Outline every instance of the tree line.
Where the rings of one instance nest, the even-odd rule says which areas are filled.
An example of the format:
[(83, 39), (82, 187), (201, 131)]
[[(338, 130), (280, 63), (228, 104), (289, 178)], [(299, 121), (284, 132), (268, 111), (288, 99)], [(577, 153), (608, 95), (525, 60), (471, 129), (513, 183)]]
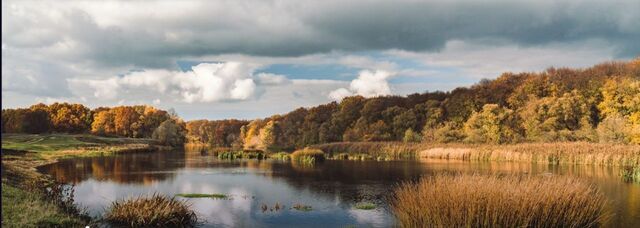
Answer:
[(541, 72), (505, 73), (492, 80), (482, 80), (473, 86), (457, 88), (448, 92), (438, 91), (412, 94), (405, 96), (384, 96), (369, 98), (358, 96), (347, 97), (342, 100), (308, 108), (299, 108), (288, 113), (250, 121), (240, 120), (198, 120), (185, 122), (165, 111), (148, 106), (121, 106), (91, 110), (79, 104), (55, 103), (51, 105), (38, 104), (26, 109), (12, 109), (2, 110), (2, 132), (29, 133), (58, 132), (75, 133), (88, 132), (101, 135), (146, 138), (154, 136), (154, 131), (161, 135), (178, 135), (176, 143), (186, 142), (211, 146), (266, 150), (292, 150), (314, 144), (336, 142), (376, 141), (435, 142), (444, 143), (457, 142), (502, 144), (506, 143), (576, 141), (605, 142), (640, 144), (640, 58), (626, 62), (609, 62), (582, 69), (551, 68)]
[(334, 102), (309, 108), (300, 108), (283, 115), (276, 115), (263, 119), (254, 120), (240, 128), (239, 145), (249, 149), (276, 150), (288, 150), (312, 144), (351, 141), (392, 141), (449, 143), (454, 142), (503, 144), (507, 143), (577, 141), (624, 143), (640, 144), (640, 58), (627, 62), (610, 62), (583, 69), (552, 68), (536, 73), (505, 73), (493, 80), (483, 80), (473, 86), (458, 88), (448, 92), (437, 92), (418, 93), (405, 96), (387, 96), (368, 98), (357, 96), (348, 97), (339, 102)]
[(92, 110), (81, 104), (55, 103), (48, 105), (40, 103), (27, 108), (7, 109), (2, 109), (2, 133), (27, 133), (31, 134), (52, 133), (89, 133), (102, 136), (112, 136), (138, 138), (155, 138), (166, 144), (175, 145), (183, 144), (186, 133), (185, 124), (179, 117), (166, 111), (143, 105), (132, 106), (100, 107)]

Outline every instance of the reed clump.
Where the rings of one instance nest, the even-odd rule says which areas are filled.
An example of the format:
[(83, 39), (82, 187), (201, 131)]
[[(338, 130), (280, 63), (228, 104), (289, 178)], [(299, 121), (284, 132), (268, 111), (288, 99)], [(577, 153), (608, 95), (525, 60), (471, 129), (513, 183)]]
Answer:
[(290, 155), (289, 153), (285, 152), (277, 152), (279, 153), (274, 153), (269, 155), (268, 157), (272, 159), (283, 160), (283, 161), (287, 161), (291, 160)]
[(318, 149), (314, 149), (308, 147), (303, 149), (294, 151), (290, 156), (292, 161), (293, 160), (305, 163), (310, 163), (321, 162), (325, 160), (325, 155), (323, 151)]
[(623, 167), (621, 171), (621, 175), (624, 181), (629, 182), (631, 182), (640, 183), (640, 165), (636, 166), (631, 166)]
[(320, 149), (332, 157), (336, 157), (340, 158), (346, 156), (343, 154), (347, 154), (349, 158), (359, 155), (366, 154), (373, 158), (382, 158), (397, 159), (414, 158), (417, 152), (424, 148), (425, 146), (418, 143), (390, 142), (338, 142), (332, 143), (321, 144), (310, 146), (313, 148)]
[(605, 197), (595, 187), (582, 181), (565, 177), (517, 176), (439, 175), (422, 179), (415, 183), (404, 183), (395, 190), (391, 206), (394, 213), (402, 227), (597, 227), (602, 225), (608, 216)]
[(107, 222), (117, 226), (142, 227), (187, 227), (194, 226), (197, 221), (196, 214), (191, 210), (186, 202), (178, 200), (172, 197), (168, 197), (157, 194), (148, 197), (142, 196), (125, 200), (121, 200), (113, 202), (104, 217)]

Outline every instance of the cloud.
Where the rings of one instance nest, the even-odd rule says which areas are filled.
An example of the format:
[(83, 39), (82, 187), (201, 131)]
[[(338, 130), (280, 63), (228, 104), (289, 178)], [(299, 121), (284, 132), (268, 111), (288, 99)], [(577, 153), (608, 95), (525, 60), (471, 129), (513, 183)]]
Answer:
[(339, 100), (347, 96), (354, 95), (360, 95), (366, 97), (370, 97), (386, 95), (391, 95), (391, 90), (389, 84), (387, 80), (396, 73), (380, 70), (372, 71), (366, 70), (362, 70), (359, 74), (358, 78), (354, 79), (350, 84), (349, 89), (342, 88), (332, 91), (329, 95), (330, 99)]
[(255, 95), (258, 84), (255, 82), (274, 85), (281, 83), (287, 80), (285, 76), (272, 74), (261, 74), (257, 76), (253, 75), (255, 67), (248, 64), (236, 62), (227, 62), (223, 63), (202, 63), (192, 67), (191, 71), (184, 72), (180, 71), (154, 70), (135, 71), (120, 77), (111, 77), (106, 79), (96, 80), (73, 79), (69, 81), (77, 88), (87, 86), (91, 88), (95, 97), (101, 99), (115, 99), (137, 93), (150, 92), (156, 94), (170, 94), (176, 96), (186, 103), (244, 100), (250, 99)]

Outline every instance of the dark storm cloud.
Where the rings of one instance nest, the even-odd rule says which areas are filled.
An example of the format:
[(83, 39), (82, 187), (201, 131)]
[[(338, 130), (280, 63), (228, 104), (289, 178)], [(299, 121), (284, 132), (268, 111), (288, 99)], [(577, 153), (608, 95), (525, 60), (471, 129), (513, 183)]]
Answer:
[[(479, 43), (504, 42), (524, 46), (542, 46), (551, 44), (598, 40), (609, 43), (620, 57), (636, 56), (640, 51), (640, 1), (575, 1), (347, 1), (235, 1), (189, 1), (189, 7), (155, 2), (142, 2), (114, 4), (116, 8), (105, 8), (104, 12), (95, 7), (69, 2), (38, 11), (38, 3), (20, 2), (18, 10), (3, 1), (3, 42), (10, 46), (25, 47), (51, 46), (65, 42), (73, 43), (73, 49), (60, 54), (67, 58), (88, 61), (104, 66), (173, 67), (177, 58), (235, 53), (258, 56), (297, 56), (334, 51), (363, 51), (397, 49), (412, 51), (439, 51), (447, 41), (456, 40)], [(52, 17), (50, 12), (60, 12)]]

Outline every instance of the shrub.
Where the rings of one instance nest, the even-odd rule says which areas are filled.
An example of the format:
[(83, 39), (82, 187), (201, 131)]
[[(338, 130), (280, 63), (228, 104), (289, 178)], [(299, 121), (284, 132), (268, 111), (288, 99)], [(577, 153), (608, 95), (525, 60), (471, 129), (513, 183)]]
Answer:
[(323, 151), (319, 149), (317, 149), (307, 148), (309, 147), (293, 152), (290, 156), (292, 160), (299, 161), (307, 163), (311, 163), (323, 161), (325, 160), (325, 155)]
[(144, 227), (169, 227), (192, 226), (197, 222), (197, 218), (195, 214), (184, 201), (179, 201), (172, 197), (171, 198), (157, 194), (147, 197), (141, 197), (118, 201), (113, 202), (104, 217), (107, 222), (117, 226)]
[(392, 204), (392, 208), (401, 226), (406, 227), (595, 227), (601, 225), (607, 216), (605, 197), (594, 187), (579, 180), (563, 177), (548, 177), (486, 176), (468, 175), (454, 176), (441, 175), (428, 178), (424, 178), (416, 183), (404, 183), (396, 189)]
[(598, 135), (600, 142), (611, 143), (628, 143), (628, 127), (625, 119), (619, 116), (612, 116), (605, 119), (598, 125), (597, 130)]
[(414, 131), (412, 131), (414, 130), (410, 128), (405, 131), (403, 139), (403, 142), (420, 142), (422, 136)]
[(434, 138), (436, 142), (444, 143), (457, 142), (461, 141), (464, 137), (464, 135), (462, 131), (452, 122), (448, 122), (443, 126), (435, 130), (434, 134)]

